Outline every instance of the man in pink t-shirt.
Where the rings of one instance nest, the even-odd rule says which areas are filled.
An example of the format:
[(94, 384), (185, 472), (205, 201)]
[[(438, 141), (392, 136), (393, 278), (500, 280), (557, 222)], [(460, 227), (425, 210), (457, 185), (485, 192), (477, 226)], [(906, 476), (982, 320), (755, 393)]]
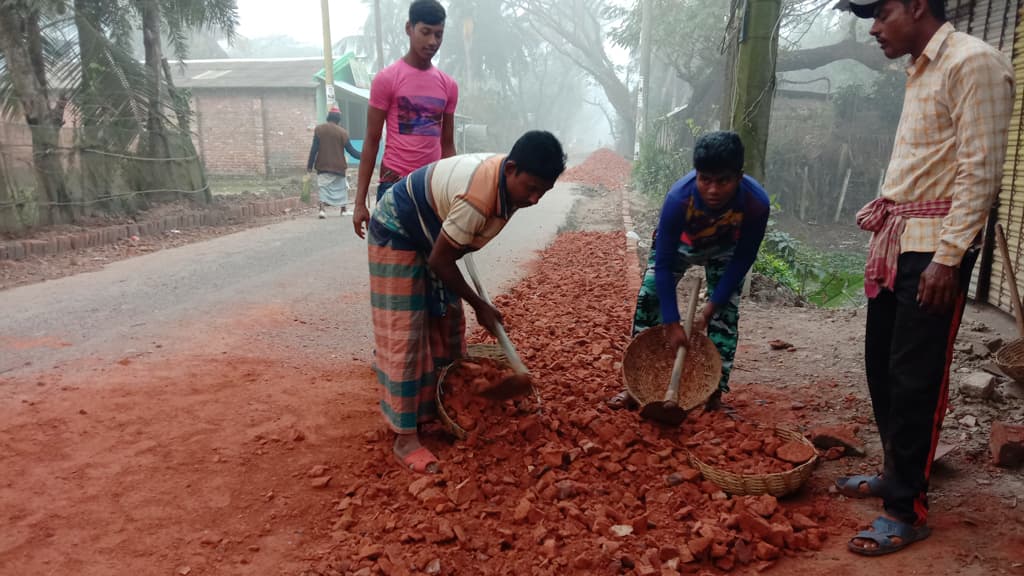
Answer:
[(436, 161), (456, 154), (454, 142), (454, 115), (458, 98), (458, 86), (452, 78), (432, 65), (431, 61), (442, 43), (446, 16), (445, 10), (437, 0), (415, 0), (410, 6), (406, 32), (410, 39), (410, 48), (405, 56), (376, 75), (371, 86), (366, 135), (362, 151), (353, 219), (356, 233), (362, 238), (369, 219), (367, 196), (378, 153), (381, 134), (386, 121), (387, 138), (380, 171), (377, 198), (390, 186), (416, 169)]

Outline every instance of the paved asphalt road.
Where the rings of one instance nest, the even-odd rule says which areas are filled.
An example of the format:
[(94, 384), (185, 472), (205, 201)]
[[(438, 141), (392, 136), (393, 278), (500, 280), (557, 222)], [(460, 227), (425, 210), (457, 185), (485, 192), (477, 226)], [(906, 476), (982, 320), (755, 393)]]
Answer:
[[(340, 330), (338, 342), (310, 342), (324, 349), (350, 347), (336, 352), (360, 354), (368, 348), (369, 321), (365, 242), (354, 235), (350, 218), (335, 215), (323, 221), (307, 216), (113, 263), (101, 270), (4, 291), (0, 304), (0, 376), (18, 376), (84, 359), (105, 360), (150, 353), (159, 348), (169, 348), (188, 330), (216, 329), (217, 320), (260, 307), (300, 308), (309, 320), (324, 317), (338, 320), (329, 327)], [(520, 276), (534, 251), (546, 246), (564, 222), (576, 197), (571, 185), (559, 185), (536, 206), (518, 213), (503, 233), (476, 258), (492, 295)]]

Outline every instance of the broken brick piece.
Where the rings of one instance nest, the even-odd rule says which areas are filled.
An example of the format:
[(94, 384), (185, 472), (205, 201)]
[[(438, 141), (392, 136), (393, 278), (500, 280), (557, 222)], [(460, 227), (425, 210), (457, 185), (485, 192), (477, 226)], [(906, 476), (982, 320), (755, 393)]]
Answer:
[(822, 450), (828, 450), (835, 447), (840, 447), (844, 448), (846, 454), (854, 456), (862, 457), (866, 454), (864, 443), (856, 436), (857, 426), (846, 425), (848, 426), (837, 426), (821, 427), (813, 429), (809, 435), (812, 442), (816, 447)]
[(994, 421), (991, 429), (990, 446), (993, 461), (996, 465), (1004, 467), (1015, 467), (1024, 463), (1024, 425), (1009, 424), (1001, 421)]

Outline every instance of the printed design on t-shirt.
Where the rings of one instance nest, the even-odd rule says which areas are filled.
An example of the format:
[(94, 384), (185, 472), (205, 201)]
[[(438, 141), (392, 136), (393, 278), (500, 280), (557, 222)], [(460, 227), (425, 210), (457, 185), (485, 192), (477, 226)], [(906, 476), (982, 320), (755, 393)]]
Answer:
[(399, 133), (403, 135), (412, 135), (440, 137), (443, 114), (446, 102), (444, 99), (430, 96), (399, 96), (398, 101), (398, 122)]
[(739, 239), (744, 214), (741, 210), (733, 208), (717, 215), (710, 214), (696, 207), (691, 200), (687, 210), (686, 225), (680, 239), (682, 243), (699, 250), (715, 246), (722, 246), (736, 243)]

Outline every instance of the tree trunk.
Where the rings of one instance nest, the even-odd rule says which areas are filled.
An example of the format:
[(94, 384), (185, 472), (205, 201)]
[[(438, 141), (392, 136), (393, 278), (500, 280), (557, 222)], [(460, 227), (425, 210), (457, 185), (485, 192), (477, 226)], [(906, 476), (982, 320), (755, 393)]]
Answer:
[(833, 62), (847, 59), (856, 61), (873, 70), (880, 71), (892, 64), (876, 45), (859, 42), (854, 37), (848, 37), (843, 40), (834, 44), (813, 48), (781, 52), (778, 57), (777, 70), (781, 72), (820, 68)]
[[(145, 62), (145, 66), (149, 74), (150, 86), (146, 128), (147, 132), (147, 156), (154, 159), (170, 157), (169, 148), (163, 124), (163, 107), (161, 86), (162, 68), (162, 43), (160, 33), (160, 8), (158, 0), (138, 0), (142, 21)], [(167, 167), (163, 163), (150, 161), (144, 171), (147, 190), (170, 188)], [(167, 200), (175, 198), (176, 194), (159, 193), (154, 197)]]
[(733, 114), (732, 128), (739, 133), (746, 149), (745, 172), (760, 181), (764, 182), (766, 152), (775, 82), (775, 67), (778, 43), (778, 26), (782, 0), (749, 0), (741, 31), (741, 38), (735, 80), (735, 107)]
[(373, 8), (374, 12), (375, 42), (376, 52), (376, 68), (375, 72), (378, 72), (384, 68), (385, 57), (383, 43), (383, 31), (381, 11), (381, 4), (380, 0), (374, 0), (374, 4)]
[(203, 193), (189, 195), (192, 200), (208, 204), (212, 199), (206, 180), (205, 168), (199, 156), (192, 139), (190, 130), (191, 118), (189, 91), (176, 88), (173, 82), (170, 66), (165, 57), (162, 61), (162, 67), (178, 123), (173, 156), (188, 158), (188, 160), (176, 161), (175, 166), (181, 167), (171, 173), (184, 177), (190, 190), (206, 189)]
[(722, 84), (723, 88), (722, 101), (719, 113), (720, 129), (725, 130), (731, 130), (734, 104), (735, 78), (738, 53), (738, 24), (740, 17), (738, 13), (739, 7), (739, 0), (730, 0), (729, 20), (726, 28), (724, 62), (725, 77)]
[(149, 103), (147, 119), (147, 129), (149, 136), (150, 154), (154, 157), (166, 157), (166, 149), (161, 138), (163, 129), (162, 116), (161, 80), (162, 68), (162, 47), (160, 33), (160, 8), (157, 0), (139, 0), (142, 18), (144, 48), (145, 54), (145, 65), (150, 74), (150, 85)]
[(59, 152), (59, 131), (63, 123), (64, 101), (51, 102), (42, 50), (42, 37), (39, 25), (39, 12), (26, 2), (7, 2), (0, 5), (0, 50), (4, 54), (7, 70), (26, 121), (32, 131), (33, 157), (33, 167), (37, 188), (37, 200), (50, 203), (49, 210), (40, 212), (47, 214), (49, 223), (73, 220), (74, 216), (64, 178), (64, 168)]
[[(101, 89), (105, 67), (102, 60), (103, 50), (98, 41), (97, 16), (89, 0), (74, 0), (75, 20), (82, 72), (80, 104), (78, 112), (81, 119), (81, 126), (76, 139), (81, 168), (80, 177), (82, 199), (88, 201), (109, 197), (110, 185), (113, 175), (117, 173), (117, 165), (106, 157), (91, 150), (106, 148), (101, 130), (100, 110), (103, 105)], [(109, 201), (103, 201), (96, 206), (107, 211), (115, 208)]]
[(170, 96), (172, 104), (178, 123), (178, 131), (184, 134), (190, 134), (191, 115), (188, 91), (177, 89), (173, 82), (173, 77), (169, 63), (165, 57), (161, 61), (162, 70), (166, 80), (168, 92)]

